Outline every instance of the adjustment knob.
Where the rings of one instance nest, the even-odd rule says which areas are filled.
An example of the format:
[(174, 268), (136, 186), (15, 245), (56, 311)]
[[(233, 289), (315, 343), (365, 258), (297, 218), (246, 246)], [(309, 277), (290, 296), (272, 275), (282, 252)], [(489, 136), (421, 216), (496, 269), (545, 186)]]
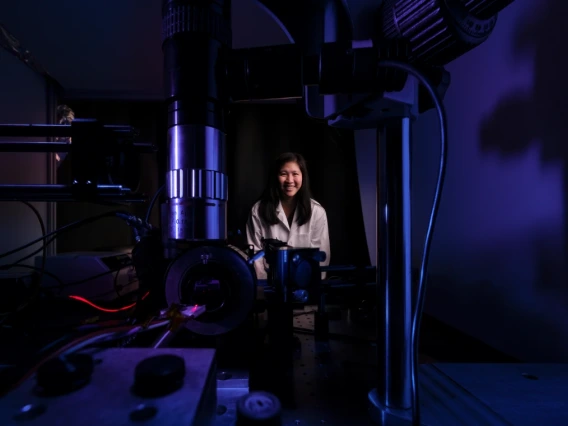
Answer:
[(94, 366), (93, 358), (89, 355), (85, 354), (71, 354), (67, 356), (51, 359), (44, 363), (37, 371), (36, 378), (39, 392), (44, 395), (60, 395), (72, 392), (81, 388), (89, 382), (93, 372)]
[(240, 398), (237, 402), (237, 419), (236, 426), (281, 426), (281, 404), (278, 398), (274, 395), (267, 392), (258, 391), (252, 392)]
[(136, 395), (147, 397), (155, 397), (167, 395), (177, 390), (182, 387), (185, 374), (185, 363), (183, 358), (175, 355), (160, 355), (145, 359), (138, 364), (135, 369), (135, 381), (133, 391)]
[(470, 13), (466, 5), (467, 0), (452, 1), (436, 0), (385, 0), (381, 9), (381, 18), (382, 38), (389, 40), (405, 39), (410, 42), (410, 63), (417, 63), (435, 66), (443, 66), (485, 41), (491, 33), (495, 25), (496, 18), (481, 19)]

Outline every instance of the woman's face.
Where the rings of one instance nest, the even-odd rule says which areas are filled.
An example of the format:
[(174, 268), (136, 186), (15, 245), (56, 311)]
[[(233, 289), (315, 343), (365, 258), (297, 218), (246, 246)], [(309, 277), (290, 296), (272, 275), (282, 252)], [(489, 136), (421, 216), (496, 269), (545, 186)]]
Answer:
[(279, 180), (280, 188), (283, 199), (289, 199), (294, 197), (300, 189), (302, 185), (302, 173), (297, 163), (295, 162), (289, 162), (284, 164), (281, 168), (278, 176)]

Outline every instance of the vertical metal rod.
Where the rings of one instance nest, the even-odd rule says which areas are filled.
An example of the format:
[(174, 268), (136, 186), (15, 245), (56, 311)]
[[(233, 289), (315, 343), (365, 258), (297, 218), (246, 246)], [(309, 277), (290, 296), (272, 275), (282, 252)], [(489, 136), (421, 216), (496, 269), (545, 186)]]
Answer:
[(377, 321), (378, 378), (376, 396), (380, 405), (389, 411), (406, 410), (411, 408), (411, 322), (412, 296), (411, 251), (411, 218), (410, 197), (411, 181), (410, 134), (411, 124), (409, 118), (400, 118), (384, 124), (377, 132), (377, 286), (378, 308)]
[(265, 247), (266, 255), (270, 269), (268, 279), (269, 286), (274, 286), (274, 302), (268, 304), (268, 327), (270, 352), (268, 356), (271, 361), (271, 374), (270, 381), (264, 384), (264, 389), (275, 394), (285, 407), (295, 407), (294, 382), (294, 356), (295, 350), (294, 343), (292, 294), (288, 285), (289, 279), (289, 262), (292, 261), (287, 249), (275, 250)]
[[(46, 115), (47, 123), (51, 124), (56, 122), (57, 96), (56, 83), (50, 79), (46, 79)], [(46, 233), (52, 233), (57, 227), (57, 208), (55, 202), (46, 202)], [(57, 170), (56, 153), (46, 153), (47, 179), (47, 184), (57, 184)], [(47, 246), (47, 256), (54, 256), (57, 252), (57, 238), (51, 244)], [(54, 141), (53, 136), (46, 139), (50, 142)]]
[(326, 292), (320, 287), (318, 298), (318, 306), (317, 310), (314, 314), (314, 329), (315, 351), (317, 357), (330, 353), (329, 338), (329, 316), (326, 310)]

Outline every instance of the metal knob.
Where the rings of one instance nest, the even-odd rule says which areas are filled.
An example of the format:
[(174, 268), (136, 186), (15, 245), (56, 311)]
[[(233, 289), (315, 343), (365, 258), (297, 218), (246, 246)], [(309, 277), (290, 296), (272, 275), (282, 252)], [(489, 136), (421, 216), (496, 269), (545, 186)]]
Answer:
[(81, 388), (89, 382), (93, 372), (94, 366), (93, 358), (89, 355), (85, 354), (71, 354), (67, 356), (55, 358), (47, 361), (38, 369), (36, 377), (39, 392), (46, 395), (59, 395), (69, 393)]
[(160, 355), (145, 359), (138, 364), (135, 369), (135, 381), (133, 390), (137, 395), (147, 397), (155, 397), (167, 395), (177, 390), (182, 387), (185, 375), (185, 363), (182, 357), (174, 355)]
[(252, 392), (240, 398), (237, 402), (237, 419), (236, 426), (281, 426), (281, 404), (278, 398), (274, 395), (267, 392), (258, 391)]

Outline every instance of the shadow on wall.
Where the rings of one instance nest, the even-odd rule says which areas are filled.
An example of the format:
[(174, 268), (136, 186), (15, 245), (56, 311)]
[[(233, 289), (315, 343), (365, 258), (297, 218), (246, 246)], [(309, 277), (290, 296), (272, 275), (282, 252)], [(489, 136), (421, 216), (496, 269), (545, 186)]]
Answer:
[[(541, 306), (537, 304), (542, 298), (536, 299), (532, 310), (528, 303), (519, 304), (517, 298), (530, 291), (522, 288), (526, 280), (520, 277), (518, 288), (511, 289), (509, 276), (501, 281), (489, 279), (477, 279), (464, 286), (449, 276), (461, 275), (454, 272), (453, 274), (435, 274), (429, 277), (426, 303), (433, 312), (444, 312), (445, 318), (461, 318), (465, 321), (475, 321), (476, 330), (490, 330), (498, 328), (498, 333), (470, 334), (481, 339), (486, 344), (508, 354), (513, 354), (523, 362), (564, 362), (568, 357), (565, 341), (566, 327), (561, 323), (563, 316), (562, 308), (556, 304), (549, 309), (557, 309), (549, 315), (543, 315)], [(513, 258), (517, 258), (526, 252), (526, 241), (522, 235), (515, 241), (506, 240), (493, 246), (488, 250), (470, 253), (472, 262), (487, 271), (497, 270), (503, 258), (503, 253), (507, 253)], [(462, 324), (448, 324), (460, 329)], [(455, 264), (454, 268), (459, 270), (463, 265)], [(516, 275), (522, 276), (525, 271), (517, 271)], [(464, 312), (469, 313), (470, 317), (464, 317)], [(471, 310), (471, 307), (477, 307), (477, 312)], [(479, 276), (487, 275), (482, 270)], [(546, 236), (552, 238), (549, 232)], [(456, 293), (455, 288), (461, 289)]]
[[(559, 301), (564, 307), (568, 307), (565, 277), (568, 249), (568, 147), (568, 82), (565, 64), (567, 60), (561, 49), (568, 41), (568, 32), (565, 27), (565, 18), (568, 14), (568, 2), (564, 0), (544, 0), (540, 2), (539, 15), (529, 17), (518, 27), (514, 38), (513, 52), (516, 58), (521, 59), (529, 54), (534, 56), (534, 80), (530, 91), (523, 93), (510, 93), (499, 102), (491, 114), (481, 123), (480, 134), (481, 150), (487, 152), (496, 152), (505, 157), (512, 157), (525, 152), (536, 140), (540, 145), (541, 159), (543, 163), (560, 163), (563, 170), (564, 228), (556, 233), (563, 233), (560, 244), (552, 243), (559, 240), (558, 235), (547, 235), (539, 234), (533, 243), (537, 264), (534, 293)], [(539, 336), (538, 330), (530, 320), (516, 326), (533, 328), (526, 333)], [(552, 323), (543, 329), (551, 330), (548, 339), (555, 334)], [(526, 312), (514, 318), (530, 318), (531, 314)], [(504, 313), (509, 309), (505, 300), (500, 300), (504, 307)], [(561, 315), (557, 321), (564, 321)], [(556, 336), (561, 340), (563, 336)]]

